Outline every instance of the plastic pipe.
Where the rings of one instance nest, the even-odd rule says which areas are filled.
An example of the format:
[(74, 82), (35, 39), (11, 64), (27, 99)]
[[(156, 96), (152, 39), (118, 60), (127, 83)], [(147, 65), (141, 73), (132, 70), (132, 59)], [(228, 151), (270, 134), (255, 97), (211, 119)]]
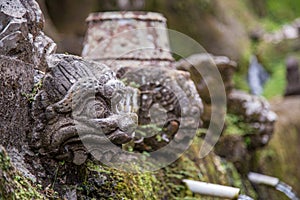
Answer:
[(281, 181), (277, 178), (269, 176), (256, 173), (252, 172), (251, 171), (248, 175), (248, 179), (252, 182), (257, 184), (261, 184), (268, 185), (274, 187)]
[(197, 181), (184, 179), (183, 182), (185, 182), (190, 190), (195, 193), (196, 193), (209, 196), (226, 198), (233, 199), (234, 199), (238, 198), (240, 190), (241, 189), (237, 188), (213, 184)]

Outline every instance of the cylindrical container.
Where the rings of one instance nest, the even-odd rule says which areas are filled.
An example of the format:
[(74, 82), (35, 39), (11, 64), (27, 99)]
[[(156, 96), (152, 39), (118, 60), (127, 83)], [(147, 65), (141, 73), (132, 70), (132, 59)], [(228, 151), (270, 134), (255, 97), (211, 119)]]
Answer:
[(85, 58), (102, 62), (112, 66), (113, 68), (117, 67), (114, 65), (130, 66), (151, 65), (160, 66), (169, 65), (174, 61), (171, 53), (166, 25), (166, 20), (160, 13), (146, 12), (104, 12), (102, 13), (91, 13), (87, 19), (88, 28), (84, 44), (82, 55)]

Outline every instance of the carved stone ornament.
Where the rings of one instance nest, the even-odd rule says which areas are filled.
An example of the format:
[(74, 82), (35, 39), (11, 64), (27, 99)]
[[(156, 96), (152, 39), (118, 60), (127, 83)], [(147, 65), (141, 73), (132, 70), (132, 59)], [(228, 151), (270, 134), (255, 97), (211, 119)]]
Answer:
[(135, 87), (140, 91), (138, 117), (139, 115), (139, 126), (136, 131), (134, 139), (134, 150), (143, 151), (154, 152), (165, 147), (174, 140), (176, 144), (169, 151), (178, 152), (182, 152), (189, 146), (187, 141), (191, 141), (197, 129), (201, 123), (200, 116), (202, 112), (203, 108), (202, 102), (198, 95), (195, 87), (190, 78), (189, 73), (177, 70), (171, 67), (174, 61), (171, 53), (168, 35), (168, 31), (166, 27), (166, 19), (160, 13), (146, 12), (132, 12), (113, 12), (91, 13), (87, 19), (88, 26), (82, 55), (84, 58), (105, 63), (116, 72), (118, 78), (122, 79), (129, 85)]
[[(14, 58), (22, 62), (32, 64), (37, 70), (34, 78), (36, 85), (31, 94), (26, 94), (34, 97), (32, 104), (32, 116), (34, 124), (33, 131), (29, 134), (30, 146), (42, 155), (72, 161), (76, 164), (82, 164), (93, 151), (97, 152), (97, 158), (104, 157), (108, 160), (113, 159), (122, 144), (129, 142), (132, 138), (132, 134), (137, 124), (137, 115), (131, 112), (137, 103), (131, 99), (137, 99), (137, 91), (124, 85), (121, 81), (117, 80), (114, 72), (105, 65), (87, 61), (75, 56), (54, 54), (57, 45), (43, 33), (44, 17), (36, 1), (32, 0), (3, 0), (0, 4), (0, 54), (9, 57)], [(105, 145), (113, 143), (116, 148), (109, 148)], [(39, 91), (35, 96), (34, 91)]]
[(42, 81), (42, 86), (41, 91), (37, 94), (33, 103), (33, 117), (35, 121), (35, 126), (32, 138), (32, 144), (37, 148), (41, 154), (53, 155), (61, 159), (73, 160), (74, 164), (82, 164), (86, 159), (88, 155), (87, 151), (96, 151), (102, 154), (97, 156), (106, 156), (107, 159), (111, 159), (117, 152), (111, 152), (106, 148), (107, 138), (117, 146), (130, 141), (137, 122), (137, 115), (131, 112), (131, 98), (134, 90), (125, 86), (121, 81), (117, 80), (114, 73), (105, 65), (93, 62), (85, 61), (79, 57), (66, 55), (52, 55), (47, 58), (48, 69)]

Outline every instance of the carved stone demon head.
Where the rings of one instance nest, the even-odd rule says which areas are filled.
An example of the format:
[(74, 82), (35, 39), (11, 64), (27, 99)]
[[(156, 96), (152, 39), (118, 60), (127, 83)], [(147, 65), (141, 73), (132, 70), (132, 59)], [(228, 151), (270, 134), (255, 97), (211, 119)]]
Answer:
[(48, 57), (47, 62), (49, 67), (42, 81), (42, 87), (39, 93), (35, 97), (33, 105), (33, 117), (35, 121), (35, 127), (32, 139), (33, 146), (39, 149), (40, 154), (53, 155), (57, 158), (71, 160), (76, 164), (80, 164), (85, 161), (89, 152), (95, 151), (100, 152), (99, 159), (104, 156), (104, 158), (109, 160), (116, 154), (115, 149), (108, 148), (112, 141), (115, 146), (129, 142), (131, 138), (137, 123), (137, 115), (132, 113), (131, 102), (135, 90), (125, 86), (122, 82), (116, 79), (115, 75), (109, 68), (102, 64), (83, 60), (79, 57), (64, 55), (52, 55)]

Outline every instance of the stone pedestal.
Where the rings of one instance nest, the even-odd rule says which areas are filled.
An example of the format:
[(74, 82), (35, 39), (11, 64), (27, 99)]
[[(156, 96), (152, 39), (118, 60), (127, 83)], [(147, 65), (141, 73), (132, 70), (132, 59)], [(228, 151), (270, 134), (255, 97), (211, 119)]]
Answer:
[(169, 65), (174, 60), (170, 52), (170, 48), (166, 26), (166, 20), (160, 13), (144, 12), (104, 12), (102, 13), (91, 13), (87, 19), (88, 29), (85, 40), (82, 56), (88, 59), (91, 59), (106, 63), (116, 69), (120, 68), (122, 66), (134, 66), (147, 65), (164, 66)]

